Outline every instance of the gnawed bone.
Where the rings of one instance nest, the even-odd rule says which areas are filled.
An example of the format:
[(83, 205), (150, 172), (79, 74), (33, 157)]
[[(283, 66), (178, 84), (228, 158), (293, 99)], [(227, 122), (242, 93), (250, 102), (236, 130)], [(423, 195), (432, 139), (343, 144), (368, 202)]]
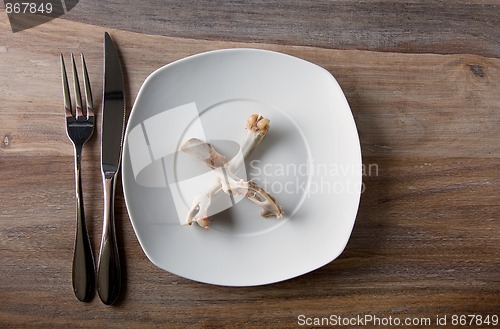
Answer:
[(275, 216), (278, 218), (283, 218), (283, 211), (281, 207), (277, 205), (275, 199), (257, 184), (251, 181), (245, 181), (241, 179), (234, 174), (243, 166), (243, 161), (249, 158), (258, 143), (259, 144), (266, 134), (269, 128), (269, 120), (257, 114), (252, 114), (247, 121), (247, 133), (241, 146), (242, 150), (243, 158), (237, 157), (230, 162), (226, 162), (226, 158), (215, 150), (214, 146), (195, 138), (189, 140), (182, 145), (181, 150), (204, 163), (214, 170), (216, 177), (214, 184), (195, 197), (187, 217), (187, 223), (190, 224), (194, 221), (203, 227), (207, 227), (209, 222), (207, 213), (213, 197), (222, 190), (227, 194), (239, 196), (244, 196), (261, 207), (262, 211), (261, 216), (266, 217)]
[(227, 177), (220, 177), (219, 180), (222, 186), (222, 190), (227, 193), (237, 196), (244, 196), (262, 208), (261, 217), (267, 217), (275, 216), (280, 220), (283, 216), (283, 211), (281, 207), (277, 205), (275, 199), (256, 183), (252, 181), (245, 181), (234, 176), (234, 175), (230, 170), (226, 171)]
[[(187, 141), (183, 146), (181, 150), (191, 155), (204, 163), (214, 170), (216, 178), (216, 183), (210, 189), (196, 197), (190, 210), (188, 216), (188, 223), (195, 221), (202, 226), (205, 227), (209, 224), (207, 220), (207, 210), (210, 205), (212, 197), (221, 189), (227, 194), (235, 196), (243, 196), (260, 206), (263, 210), (261, 216), (266, 217), (275, 216), (278, 218), (283, 218), (283, 211), (281, 207), (277, 205), (275, 199), (256, 183), (251, 181), (245, 181), (237, 177), (230, 169), (227, 163), (221, 164), (221, 160), (226, 159), (221, 154), (217, 152), (213, 146), (198, 139), (193, 138)], [(216, 170), (222, 168), (222, 170)]]

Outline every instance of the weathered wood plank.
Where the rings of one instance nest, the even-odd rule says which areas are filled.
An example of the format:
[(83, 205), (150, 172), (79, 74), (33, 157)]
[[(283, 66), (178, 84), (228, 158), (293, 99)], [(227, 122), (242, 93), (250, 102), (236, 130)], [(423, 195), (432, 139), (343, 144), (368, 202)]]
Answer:
[[(498, 108), (500, 101), (500, 60), (471, 55), (430, 55), (385, 53), (353, 50), (347, 51), (289, 46), (202, 41), (143, 35), (129, 32), (113, 31), (113, 36), (118, 43), (127, 72), (128, 102), (130, 109), (143, 81), (154, 70), (177, 59), (193, 54), (214, 49), (238, 47), (255, 47), (279, 51), (303, 58), (326, 68), (336, 77), (345, 92), (357, 122), (364, 154), (372, 156), (390, 156), (497, 157), (500, 153), (500, 119)], [(65, 20), (56, 20), (20, 34), (9, 33), (5, 22), (3, 26), (2, 39), (7, 41), (1, 54), (0, 71), (10, 73), (0, 76), (0, 92), (3, 96), (0, 106), (0, 137), (4, 142), (0, 152), (9, 155), (27, 151), (36, 153), (49, 152), (56, 154), (68, 154), (72, 152), (64, 132), (60, 85), (59, 53), (85, 52), (93, 88), (95, 103), (99, 114), (102, 89), (102, 28), (74, 23), (69, 24), (74, 31), (69, 35), (57, 37), (57, 30), (69, 25)], [(50, 42), (52, 47), (46, 47), (45, 42)], [(89, 147), (98, 147), (95, 143)]]
[[(157, 269), (146, 258), (140, 248), (127, 217), (122, 196), (118, 193), (117, 206), (118, 229), (125, 272), (125, 289), (116, 307), (106, 308), (97, 300), (85, 305), (75, 301), (71, 291), (71, 257), (74, 215), (72, 171), (59, 171), (72, 165), (70, 156), (44, 156), (39, 159), (18, 157), (0, 162), (3, 177), (18, 177), (18, 184), (9, 184), (9, 189), (0, 188), (2, 204), (0, 225), (2, 266), (0, 270), (2, 286), (0, 293), (0, 322), (28, 328), (52, 327), (60, 328), (78, 321), (85, 327), (99, 327), (111, 323), (137, 328), (146, 328), (158, 325), (205, 325), (230, 326), (235, 323), (258, 327), (267, 323), (279, 328), (295, 326), (298, 315), (325, 316), (332, 314), (351, 316), (367, 312), (381, 316), (409, 316), (434, 317), (438, 314), (454, 314), (471, 310), (480, 314), (494, 314), (500, 305), (498, 300), (499, 288), (498, 258), (500, 206), (496, 200), (500, 179), (497, 173), (499, 159), (477, 159), (472, 163), (467, 159), (366, 159), (379, 165), (379, 172), (365, 177), (366, 186), (353, 235), (343, 255), (332, 263), (307, 275), (269, 286), (244, 288), (218, 287), (196, 283)], [(101, 215), (99, 179), (87, 172), (86, 205), (90, 205), (89, 226), (95, 252), (100, 235)], [(36, 169), (30, 177), (23, 176), (26, 166)], [(51, 163), (51, 167), (42, 167), (39, 162)]]
[(194, 0), (178, 1), (148, 1), (147, 5), (129, 0), (100, 2), (92, 1), (82, 1), (63, 18), (116, 29), (175, 37), (246, 42), (255, 42), (310, 46), (328, 48), (417, 53), (431, 53), (448, 54), (452, 53), (473, 54), (500, 58), (500, 3), (494, 0), (480, 1), (359, 1), (355, 0), (275, 1), (258, 0), (244, 1), (213, 1), (206, 3)]

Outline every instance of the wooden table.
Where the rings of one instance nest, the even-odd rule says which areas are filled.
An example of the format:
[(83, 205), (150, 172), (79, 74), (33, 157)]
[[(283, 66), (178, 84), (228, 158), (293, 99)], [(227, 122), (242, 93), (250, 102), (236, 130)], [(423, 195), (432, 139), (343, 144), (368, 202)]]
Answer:
[[(262, 1), (153, 1), (149, 2), (85, 0), (63, 16), (27, 30), (13, 34), (3, 6), (0, 15), (0, 328), (93, 328), (212, 327), (279, 328), (308, 327), (316, 318), (349, 319), (370, 314), (387, 324), (390, 318), (436, 324), (445, 316), (449, 327), (457, 316), (481, 315), (484, 319), (500, 313), (500, 1), (489, 0), (433, 2), (425, 1)], [(129, 111), (144, 79), (158, 67), (189, 55), (219, 48), (249, 47), (273, 50), (290, 54), (323, 66), (337, 78), (352, 108), (361, 140), (363, 162), (367, 169), (364, 178), (365, 187), (352, 237), (340, 258), (311, 273), (284, 282), (259, 287), (233, 288), (196, 283), (156, 268), (145, 256), (134, 234), (119, 185), (116, 204), (117, 228), (123, 265), (124, 285), (120, 299), (112, 306), (104, 306), (96, 296), (89, 304), (76, 301), (71, 288), (71, 265), (75, 220), (73, 150), (65, 132), (60, 81), (59, 53), (85, 53), (99, 115), (102, 96), (102, 32), (108, 31), (118, 45), (126, 72), (127, 99)], [(85, 205), (92, 246), (96, 252), (101, 234), (102, 196), (99, 157), (100, 129), (84, 149), (83, 168)]]

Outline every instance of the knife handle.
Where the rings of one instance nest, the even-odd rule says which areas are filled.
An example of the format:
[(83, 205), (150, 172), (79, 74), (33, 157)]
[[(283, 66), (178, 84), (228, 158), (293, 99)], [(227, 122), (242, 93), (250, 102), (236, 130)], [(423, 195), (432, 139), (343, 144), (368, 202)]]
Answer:
[(103, 174), (104, 196), (105, 201), (104, 206), (104, 213), (103, 230), (97, 270), (97, 290), (101, 300), (104, 304), (109, 305), (116, 301), (120, 293), (121, 287), (121, 272), (119, 256), (116, 236), (114, 218), (114, 198), (116, 181), (114, 175), (109, 175)]
[(72, 281), (74, 293), (78, 300), (85, 302), (89, 301), (92, 297), (94, 292), (95, 279), (94, 266), (94, 261), (85, 221), (81, 174), (81, 148), (75, 148), (75, 167), (76, 187), (77, 209), (77, 224), (75, 236), (72, 270)]

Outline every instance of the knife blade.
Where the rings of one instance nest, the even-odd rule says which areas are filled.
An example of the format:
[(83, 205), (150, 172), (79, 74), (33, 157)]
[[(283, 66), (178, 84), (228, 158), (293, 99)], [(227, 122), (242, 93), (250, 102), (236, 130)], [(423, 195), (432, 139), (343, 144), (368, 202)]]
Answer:
[(103, 229), (97, 271), (97, 291), (103, 303), (110, 305), (118, 298), (121, 288), (121, 271), (114, 219), (114, 199), (117, 174), (120, 168), (122, 146), (124, 133), (126, 111), (124, 92), (124, 84), (122, 68), (117, 51), (109, 34), (105, 31), (104, 40), (104, 69), (103, 90), (101, 139), (101, 167), (104, 190), (104, 212)]

